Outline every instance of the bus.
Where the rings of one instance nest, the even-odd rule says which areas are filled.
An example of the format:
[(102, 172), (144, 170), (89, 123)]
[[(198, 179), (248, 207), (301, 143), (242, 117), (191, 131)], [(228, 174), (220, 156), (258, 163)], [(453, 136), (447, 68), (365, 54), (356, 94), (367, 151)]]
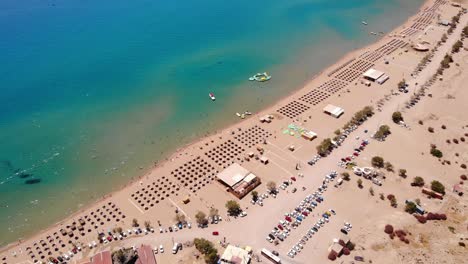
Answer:
[(279, 264), (281, 263), (281, 259), (268, 250), (264, 248), (261, 250), (261, 254), (274, 263)]

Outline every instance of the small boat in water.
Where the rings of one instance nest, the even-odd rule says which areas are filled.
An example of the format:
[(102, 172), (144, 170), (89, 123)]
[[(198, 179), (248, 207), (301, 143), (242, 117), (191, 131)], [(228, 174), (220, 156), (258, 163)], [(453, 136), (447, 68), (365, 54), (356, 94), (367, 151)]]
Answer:
[(241, 114), (237, 112), (236, 115), (242, 119), (246, 118), (245, 117), (245, 114)]
[(262, 73), (258, 73), (253, 76), (249, 78), (249, 81), (254, 81), (263, 82), (267, 81), (271, 79), (271, 75), (267, 75), (269, 74), (266, 72)]
[(370, 32), (370, 34), (375, 35), (376, 35), (378, 34), (374, 32)]
[(209, 96), (212, 101), (215, 101), (216, 99), (213, 93), (209, 93)]
[(360, 22), (364, 25), (368, 25), (369, 24), (365, 21)]

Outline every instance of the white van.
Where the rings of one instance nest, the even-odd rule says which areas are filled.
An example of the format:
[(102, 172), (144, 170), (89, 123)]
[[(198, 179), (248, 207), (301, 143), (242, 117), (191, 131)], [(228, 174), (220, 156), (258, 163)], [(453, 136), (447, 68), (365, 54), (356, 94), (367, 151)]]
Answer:
[(176, 242), (173, 247), (172, 249), (172, 253), (175, 254), (177, 254), (178, 251), (181, 246), (180, 243)]

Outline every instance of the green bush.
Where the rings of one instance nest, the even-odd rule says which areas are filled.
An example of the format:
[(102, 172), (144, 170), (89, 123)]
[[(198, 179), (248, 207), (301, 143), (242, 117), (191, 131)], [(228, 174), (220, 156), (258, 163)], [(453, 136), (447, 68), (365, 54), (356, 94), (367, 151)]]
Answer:
[(438, 158), (442, 158), (443, 157), (443, 153), (435, 147), (433, 149), (432, 147), (430, 153), (434, 156)]
[(378, 156), (374, 156), (371, 161), (372, 166), (376, 167), (377, 168), (383, 168), (384, 166), (384, 160), (383, 158)]
[(394, 123), (400, 123), (398, 122), (403, 121), (403, 118), (401, 112), (397, 111), (398, 112), (394, 112), (392, 115), (392, 119)]
[(432, 190), (439, 193), (444, 194), (445, 194), (445, 186), (441, 183), (438, 181), (432, 181), (431, 184), (431, 190)]
[(416, 207), (417, 207), (415, 203), (411, 202), (407, 202), (405, 207), (405, 211), (411, 214), (415, 213), (416, 211)]

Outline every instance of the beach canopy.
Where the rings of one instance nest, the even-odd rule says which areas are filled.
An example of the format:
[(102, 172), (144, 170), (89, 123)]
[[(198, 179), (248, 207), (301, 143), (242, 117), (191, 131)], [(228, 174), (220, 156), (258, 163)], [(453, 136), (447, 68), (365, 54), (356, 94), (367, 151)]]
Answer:
[(344, 112), (344, 109), (330, 104), (327, 105), (327, 106), (323, 108), (323, 111), (328, 114), (336, 118), (340, 117)]
[(232, 188), (235, 185), (244, 179), (250, 172), (246, 169), (237, 163), (234, 163), (219, 173), (217, 176), (218, 179), (223, 182), (227, 185)]
[(376, 70), (371, 68), (372, 69), (367, 70), (363, 75), (365, 78), (370, 80), (375, 81), (384, 75), (384, 72)]
[(413, 50), (414, 49), (417, 51), (429, 51), (429, 47), (421, 43), (417, 43), (417, 44), (413, 46)]

